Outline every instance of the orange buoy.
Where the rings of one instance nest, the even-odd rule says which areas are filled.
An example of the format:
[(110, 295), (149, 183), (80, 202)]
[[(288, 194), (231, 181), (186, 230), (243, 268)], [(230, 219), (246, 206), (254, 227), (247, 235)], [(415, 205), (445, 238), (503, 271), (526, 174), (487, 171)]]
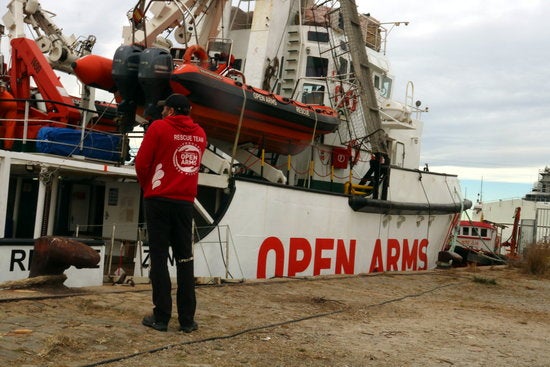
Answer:
[(200, 66), (204, 68), (208, 68), (209, 64), (209, 58), (207, 53), (204, 48), (199, 45), (192, 45), (187, 48), (184, 54), (183, 58), (183, 62), (187, 64), (191, 63), (192, 56), (194, 56), (198, 58), (200, 62)]
[(113, 60), (97, 55), (86, 55), (72, 63), (72, 67), (76, 75), (81, 82), (89, 86), (112, 92), (116, 91), (116, 85), (112, 75), (112, 68)]

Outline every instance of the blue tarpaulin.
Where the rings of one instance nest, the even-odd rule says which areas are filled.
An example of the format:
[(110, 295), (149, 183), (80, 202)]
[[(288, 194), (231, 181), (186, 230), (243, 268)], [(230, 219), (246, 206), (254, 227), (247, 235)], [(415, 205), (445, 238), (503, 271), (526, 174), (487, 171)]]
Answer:
[(118, 161), (120, 158), (120, 143), (121, 137), (116, 135), (96, 132), (85, 132), (84, 136), (83, 149), (80, 149), (81, 131), (73, 129), (65, 128), (44, 127), (39, 130), (37, 138), (36, 148), (38, 152), (54, 154), (64, 156), (78, 155), (96, 159), (111, 161)]

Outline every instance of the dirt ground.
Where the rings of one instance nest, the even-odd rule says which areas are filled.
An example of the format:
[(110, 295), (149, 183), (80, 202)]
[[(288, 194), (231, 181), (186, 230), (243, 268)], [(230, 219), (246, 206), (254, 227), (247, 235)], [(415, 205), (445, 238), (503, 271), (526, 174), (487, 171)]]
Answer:
[(199, 330), (190, 334), (178, 333), (176, 322), (170, 323), (168, 332), (164, 333), (143, 327), (140, 323), (142, 316), (151, 311), (150, 285), (128, 286), (107, 286), (94, 288), (57, 290), (0, 290), (0, 361), (2, 366), (105, 366), (116, 367), (163, 366), (521, 366), (550, 366), (550, 280), (525, 275), (515, 268), (500, 267), (480, 269), (442, 270), (410, 274), (385, 273), (376, 275), (329, 277), (302, 279), (275, 279), (267, 281), (203, 286), (197, 287)]

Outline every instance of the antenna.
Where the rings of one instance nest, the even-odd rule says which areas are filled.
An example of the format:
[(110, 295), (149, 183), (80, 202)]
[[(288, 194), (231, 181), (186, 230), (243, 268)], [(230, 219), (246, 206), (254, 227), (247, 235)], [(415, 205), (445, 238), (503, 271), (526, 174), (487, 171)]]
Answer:
[(480, 191), (480, 193), (478, 195), (478, 203), (482, 203), (483, 201), (483, 175), (481, 178)]

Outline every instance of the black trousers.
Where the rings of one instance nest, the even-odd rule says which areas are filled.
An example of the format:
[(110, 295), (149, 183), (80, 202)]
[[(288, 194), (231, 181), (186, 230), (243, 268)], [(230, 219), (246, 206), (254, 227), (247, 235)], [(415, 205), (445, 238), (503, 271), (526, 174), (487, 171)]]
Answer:
[(169, 248), (172, 248), (177, 271), (177, 288), (176, 299), (179, 322), (181, 326), (188, 326), (193, 322), (196, 309), (196, 304), (192, 242), (192, 230), (193, 204), (189, 202), (177, 202), (154, 198), (144, 199), (148, 235), (151, 266), (149, 274), (152, 286), (152, 299), (154, 306), (153, 310), (156, 321), (168, 322), (171, 317), (172, 306), (171, 283), (168, 267)]

